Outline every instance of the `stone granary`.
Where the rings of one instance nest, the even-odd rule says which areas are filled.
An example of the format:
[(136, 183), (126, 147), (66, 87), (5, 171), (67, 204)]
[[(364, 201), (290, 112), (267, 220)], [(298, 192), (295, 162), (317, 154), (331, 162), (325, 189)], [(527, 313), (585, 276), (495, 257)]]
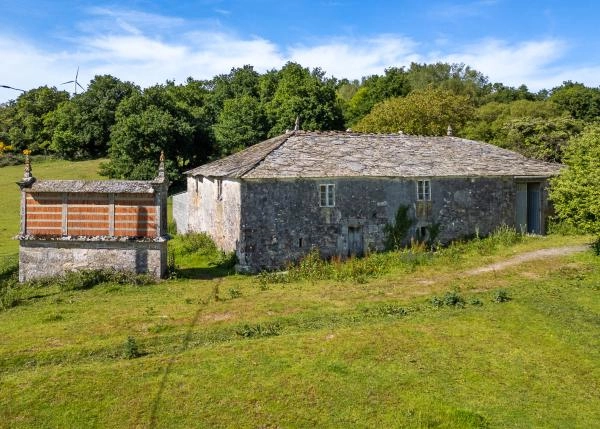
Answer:
[(86, 269), (111, 269), (149, 274), (157, 278), (166, 274), (167, 256), (167, 200), (168, 182), (164, 173), (164, 159), (162, 155), (157, 179), (150, 181), (128, 181), (36, 180), (31, 174), (31, 167), (27, 156), (24, 178), (18, 183), (21, 190), (21, 223), (19, 236), (19, 280), (24, 281), (46, 276), (62, 274), (68, 271)]
[(477, 234), (485, 236), (504, 223), (530, 233), (543, 234), (547, 210), (547, 179), (559, 172), (560, 165), (534, 160), (492, 145), (451, 136), (428, 137), (399, 134), (363, 134), (348, 132), (315, 132), (293, 131), (255, 145), (238, 153), (187, 172), (187, 191), (174, 198), (174, 214), (179, 231), (206, 231), (223, 250), (237, 252), (239, 268), (252, 271), (280, 268), (289, 262), (298, 260), (313, 247), (317, 247), (323, 256), (345, 256), (384, 249), (386, 225), (393, 223), (400, 205), (407, 206), (413, 223), (407, 238), (427, 239), (431, 226), (436, 225), (440, 231), (437, 239), (444, 243)]

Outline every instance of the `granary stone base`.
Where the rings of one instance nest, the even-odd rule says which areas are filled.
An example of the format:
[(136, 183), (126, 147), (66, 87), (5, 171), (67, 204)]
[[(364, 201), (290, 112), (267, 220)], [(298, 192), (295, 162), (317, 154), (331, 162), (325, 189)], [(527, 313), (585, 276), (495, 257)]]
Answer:
[(19, 280), (22, 282), (38, 278), (55, 275), (59, 275), (75, 270), (111, 269), (139, 273), (147, 273), (158, 279), (165, 275), (167, 268), (167, 241), (97, 241), (75, 240), (35, 240), (29, 239), (20, 241), (19, 259)]

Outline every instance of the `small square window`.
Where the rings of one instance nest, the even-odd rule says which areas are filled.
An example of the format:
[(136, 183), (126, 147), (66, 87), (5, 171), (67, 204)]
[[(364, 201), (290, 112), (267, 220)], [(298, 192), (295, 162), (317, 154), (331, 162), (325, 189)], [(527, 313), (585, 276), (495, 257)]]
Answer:
[(335, 207), (335, 197), (334, 184), (320, 184), (320, 207)]
[(426, 179), (428, 180), (418, 180), (417, 183), (417, 200), (420, 201), (430, 201), (431, 199), (431, 191), (430, 180)]

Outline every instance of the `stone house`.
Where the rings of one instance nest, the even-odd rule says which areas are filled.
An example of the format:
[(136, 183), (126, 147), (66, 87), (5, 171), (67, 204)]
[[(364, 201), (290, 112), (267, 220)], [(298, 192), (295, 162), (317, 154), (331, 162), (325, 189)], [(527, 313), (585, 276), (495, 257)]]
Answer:
[(162, 154), (158, 177), (151, 181), (100, 180), (96, 181), (68, 180), (37, 180), (32, 176), (30, 163), (27, 156), (24, 178), (18, 183), (21, 191), (21, 222), (19, 236), (19, 280), (24, 281), (46, 276), (63, 274), (69, 271), (84, 269), (113, 269), (138, 273), (147, 273), (157, 278), (162, 277), (167, 271), (167, 193), (169, 184), (164, 174), (164, 161)]
[(488, 144), (450, 136), (428, 137), (399, 134), (364, 134), (348, 132), (315, 132), (293, 131), (255, 145), (245, 150), (187, 172), (187, 191), (174, 197), (174, 216), (180, 232), (203, 231), (208, 232), (222, 249), (236, 252), (240, 269), (253, 271), (279, 268), (302, 257), (313, 247), (317, 247), (324, 257), (345, 256), (384, 249), (386, 225), (393, 223), (400, 205), (406, 206), (413, 222), (407, 238), (427, 239), (433, 224), (440, 230), (437, 239), (444, 243), (478, 234), (485, 237), (502, 223), (530, 233), (543, 234), (548, 211), (547, 194), (548, 178), (558, 173), (560, 165), (529, 159), (519, 154)]

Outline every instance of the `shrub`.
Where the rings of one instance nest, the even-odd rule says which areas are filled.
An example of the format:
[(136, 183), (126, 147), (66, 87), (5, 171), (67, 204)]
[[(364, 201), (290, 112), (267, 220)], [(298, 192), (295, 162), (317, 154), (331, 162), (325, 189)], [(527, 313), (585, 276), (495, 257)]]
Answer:
[(204, 255), (210, 255), (216, 253), (218, 250), (217, 246), (209, 235), (203, 232), (199, 233), (188, 233), (181, 236), (181, 253), (184, 254), (198, 253)]
[(451, 291), (453, 292), (447, 292), (444, 296), (443, 301), (444, 305), (449, 306), (460, 307), (464, 307), (465, 302), (463, 297), (459, 294), (457, 292)]
[(238, 298), (242, 296), (242, 294), (240, 290), (236, 288), (230, 288), (229, 291), (228, 291), (231, 298), (232, 299)]
[(405, 205), (400, 205), (396, 213), (395, 219), (393, 224), (387, 224), (384, 229), (385, 237), (385, 246), (387, 250), (397, 250), (401, 248), (408, 231), (413, 224), (413, 220), (409, 218), (408, 214), (409, 210), (409, 207)]
[(136, 340), (133, 336), (129, 336), (126, 341), (124, 345), (123, 352), (123, 357), (126, 359), (131, 359), (136, 358), (140, 356), (139, 348)]
[(493, 293), (492, 301), (497, 303), (501, 303), (506, 302), (511, 300), (511, 298), (506, 290), (502, 289), (499, 289)]
[(591, 245), (591, 247), (594, 252), (596, 256), (600, 256), (600, 235)]

